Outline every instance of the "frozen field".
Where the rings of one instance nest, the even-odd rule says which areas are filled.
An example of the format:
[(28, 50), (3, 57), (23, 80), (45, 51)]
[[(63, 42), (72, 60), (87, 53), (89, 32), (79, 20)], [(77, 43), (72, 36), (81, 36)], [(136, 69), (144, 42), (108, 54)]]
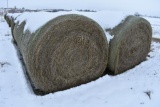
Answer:
[[(34, 94), (30, 86), (30, 85), (25, 77), (21, 64), (18, 58), (16, 50), (12, 42), (12, 38), (11, 34), (10, 29), (7, 24), (4, 20), (2, 16), (0, 16), (0, 107), (160, 107), (160, 43), (152, 42), (151, 50), (148, 56), (146, 61), (143, 62), (134, 68), (129, 70), (126, 72), (119, 75), (115, 76), (106, 75), (92, 82), (67, 90), (49, 94), (44, 96), (38, 96)], [(160, 18), (144, 17), (146, 19), (151, 23), (153, 30), (153, 38), (160, 38)]]

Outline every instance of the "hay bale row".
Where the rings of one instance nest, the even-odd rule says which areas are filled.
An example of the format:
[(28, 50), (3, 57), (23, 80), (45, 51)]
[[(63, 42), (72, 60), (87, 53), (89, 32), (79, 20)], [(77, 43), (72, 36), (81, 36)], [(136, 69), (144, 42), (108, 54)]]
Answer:
[(108, 51), (108, 44), (106, 39), (105, 34), (101, 27), (94, 21), (84, 16), (80, 15), (72, 14), (64, 15), (58, 17), (51, 20), (33, 33), (28, 29), (23, 33), (26, 22), (19, 23), (19, 22), (15, 23), (13, 32), (14, 38), (21, 53), (26, 67), (27, 68), (27, 72), (33, 87), (37, 94), (43, 94), (57, 91), (66, 89), (77, 86), (81, 84), (89, 82), (101, 76), (105, 70), (107, 65)]
[(145, 60), (150, 50), (152, 35), (152, 30), (151, 26), (149, 22), (143, 18), (138, 17), (134, 16), (128, 16), (125, 20), (111, 30), (109, 34), (114, 35), (114, 38), (110, 41), (109, 46), (109, 56), (108, 67), (114, 74), (118, 74), (123, 72), (134, 67), (135, 66)]
[(11, 33), (13, 38), (13, 42), (15, 42), (13, 30), (14, 30), (15, 22), (15, 18), (9, 15), (5, 14), (4, 17), (4, 18), (6, 21), (9, 27), (11, 27)]
[(150, 50), (152, 30), (149, 22), (142, 18), (134, 16), (129, 16), (121, 23), (110, 30), (110, 34), (115, 36), (110, 42), (108, 47), (107, 39), (102, 28), (94, 21), (84, 16), (80, 15), (72, 14), (67, 15), (63, 15), (55, 18), (51, 20), (33, 33), (28, 29), (24, 31), (26, 23), (24, 20), (22, 23), (12, 21), (11, 19), (12, 24), (11, 24), (13, 36), (22, 55), (29, 79), (36, 94), (44, 94), (61, 90), (67, 89), (93, 80), (101, 76), (105, 72), (106, 67), (115, 74), (118, 74), (132, 68), (144, 60)]

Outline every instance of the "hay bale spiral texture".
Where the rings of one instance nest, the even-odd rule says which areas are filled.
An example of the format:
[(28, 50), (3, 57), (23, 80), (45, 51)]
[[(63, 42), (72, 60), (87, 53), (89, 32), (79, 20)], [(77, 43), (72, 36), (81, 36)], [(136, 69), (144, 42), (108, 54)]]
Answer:
[(144, 61), (150, 50), (151, 41), (152, 37), (152, 29), (150, 23), (146, 20), (142, 18), (134, 16), (128, 16), (124, 21), (114, 28), (112, 30), (109, 34), (114, 35), (114, 38), (110, 41), (109, 46), (109, 58), (108, 67), (114, 74), (118, 74), (123, 72), (127, 70), (132, 68), (141, 62)]
[[(35, 91), (39, 91), (44, 93), (48, 93), (66, 89), (91, 81), (101, 76), (105, 70), (107, 65), (108, 51), (108, 44), (104, 32), (100, 26), (94, 21), (84, 16), (75, 14), (70, 14), (66, 15), (59, 16), (51, 20), (37, 30), (33, 33), (31, 33), (28, 28), (25, 32), (23, 32), (24, 28), (26, 22), (25, 21), (20, 24), (17, 22), (14, 27), (13, 34), (23, 58), (25, 64), (27, 69), (27, 72), (29, 76)], [(39, 94), (38, 92), (35, 93)]]

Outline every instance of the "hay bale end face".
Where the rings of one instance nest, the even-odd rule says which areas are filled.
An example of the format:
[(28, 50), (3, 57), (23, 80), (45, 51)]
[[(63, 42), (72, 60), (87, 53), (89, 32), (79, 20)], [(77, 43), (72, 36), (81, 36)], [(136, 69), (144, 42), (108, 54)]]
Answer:
[(123, 72), (127, 70), (132, 68), (141, 62), (144, 61), (150, 50), (151, 41), (152, 35), (152, 29), (150, 23), (146, 20), (142, 18), (134, 16), (128, 16), (124, 21), (114, 28), (112, 29), (111, 34), (112, 35), (114, 35), (114, 38), (110, 41), (109, 48), (109, 58), (108, 67), (114, 74), (118, 74)]
[(25, 64), (27, 69), (28, 76), (29, 76), (35, 91), (39, 91), (41, 93), (35, 92), (38, 94), (42, 94), (53, 92), (70, 88), (85, 83), (89, 82), (101, 76), (105, 70), (107, 65), (108, 57), (108, 44), (106, 39), (105, 34), (101, 27), (94, 21), (84, 16), (80, 15), (72, 14), (64, 15), (55, 18), (51, 20), (43, 26), (36, 31), (37, 32), (32, 33), (28, 30), (22, 33), (24, 29), (25, 21), (19, 25), (16, 22), (14, 29), (14, 33), (15, 39), (22, 55)]

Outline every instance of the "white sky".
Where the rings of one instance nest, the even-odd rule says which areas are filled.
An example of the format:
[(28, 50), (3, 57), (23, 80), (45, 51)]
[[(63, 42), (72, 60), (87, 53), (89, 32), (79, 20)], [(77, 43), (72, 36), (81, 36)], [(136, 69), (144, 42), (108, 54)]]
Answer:
[[(18, 8), (22, 8), (22, 7), (26, 8), (35, 9), (43, 9), (41, 8), (50, 9), (60, 9), (58, 8), (65, 9), (85, 9), (102, 10), (106, 9), (109, 10), (124, 10), (137, 12), (155, 15), (158, 14), (160, 14), (160, 0), (42, 0), (8, 0), (9, 4), (9, 7), (13, 7), (15, 6)], [(0, 0), (0, 8), (3, 7), (7, 7), (7, 0)]]

